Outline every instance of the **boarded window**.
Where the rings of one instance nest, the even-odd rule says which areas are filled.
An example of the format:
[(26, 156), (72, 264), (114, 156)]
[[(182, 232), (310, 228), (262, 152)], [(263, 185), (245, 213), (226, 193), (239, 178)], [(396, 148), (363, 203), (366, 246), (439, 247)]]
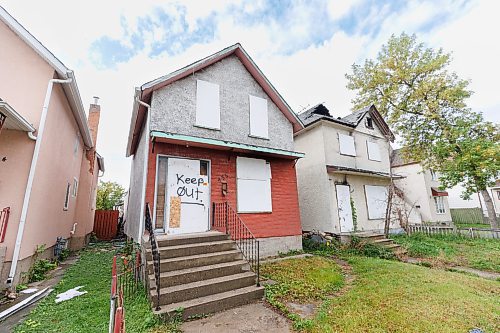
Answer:
[(197, 80), (196, 105), (196, 125), (212, 129), (220, 129), (220, 112), (219, 89), (219, 85), (201, 80)]
[(267, 100), (265, 99), (250, 95), (249, 94), (250, 112), (250, 135), (262, 138), (268, 138), (268, 109)]
[(155, 213), (155, 229), (163, 229), (164, 224), (165, 212), (165, 196), (166, 186), (167, 158), (162, 156), (158, 158), (157, 175), (156, 189), (155, 208), (156, 212)]
[(436, 209), (437, 214), (445, 214), (446, 211), (444, 203), (444, 197), (434, 197), (434, 198)]
[(64, 210), (68, 210), (69, 203), (70, 191), (71, 185), (68, 181), (65, 195), (65, 199), (63, 208)]
[(386, 208), (387, 204), (388, 190), (386, 186), (379, 186), (365, 185), (365, 192), (367, 204), (368, 212), (368, 219), (381, 219), (385, 218)]
[(367, 141), (367, 145), (368, 155), (369, 160), (377, 161), (381, 161), (381, 157), (380, 148), (378, 144), (379, 143)]
[(259, 212), (272, 212), (271, 185), (271, 171), (270, 164), (264, 160), (260, 159), (247, 158), (243, 157), (237, 157), (237, 202), (238, 212), (242, 213)]
[(354, 143), (354, 138), (351, 136), (339, 133), (338, 135), (339, 139), (340, 150), (340, 154), (352, 156), (356, 156), (355, 144)]

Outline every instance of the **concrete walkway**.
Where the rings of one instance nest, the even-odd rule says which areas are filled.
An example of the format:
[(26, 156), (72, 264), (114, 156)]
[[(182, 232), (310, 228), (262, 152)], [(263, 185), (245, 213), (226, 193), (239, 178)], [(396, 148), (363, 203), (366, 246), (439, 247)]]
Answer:
[(234, 332), (241, 333), (285, 333), (292, 332), (288, 320), (263, 304), (263, 302), (258, 302), (234, 308), (215, 314), (210, 317), (183, 323), (181, 327), (182, 331), (186, 333), (230, 333)]

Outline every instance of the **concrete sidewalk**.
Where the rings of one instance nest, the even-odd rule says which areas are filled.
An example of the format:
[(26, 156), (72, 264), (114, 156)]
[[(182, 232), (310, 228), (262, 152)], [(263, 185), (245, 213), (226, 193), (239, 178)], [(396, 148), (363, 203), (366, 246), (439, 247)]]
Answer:
[(285, 318), (263, 304), (263, 302), (258, 302), (234, 308), (215, 314), (210, 317), (183, 323), (181, 327), (182, 331), (186, 333), (229, 333), (233, 332), (238, 333), (285, 333), (292, 332), (289, 321)]

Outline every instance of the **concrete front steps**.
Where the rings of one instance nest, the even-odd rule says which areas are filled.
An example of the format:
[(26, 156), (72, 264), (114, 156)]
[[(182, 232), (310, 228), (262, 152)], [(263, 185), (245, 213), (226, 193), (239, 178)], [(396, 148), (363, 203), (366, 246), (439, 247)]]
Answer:
[(359, 232), (354, 234), (352, 234), (360, 238), (364, 242), (382, 246), (390, 250), (397, 256), (403, 256), (407, 253), (406, 249), (397, 244), (391, 239), (385, 238), (384, 234), (373, 232)]
[(155, 309), (157, 304), (156, 287), (152, 257), (150, 249), (146, 249), (147, 266), (149, 277), (150, 292), (154, 313), (169, 316), (176, 314), (181, 307), (184, 320), (190, 316), (212, 313), (248, 303), (263, 298), (265, 288), (256, 286), (256, 275), (250, 270), (250, 266), (237, 247), (235, 242), (231, 240), (228, 235), (219, 232), (211, 231), (210, 232), (170, 236), (158, 234), (157, 239), (160, 255), (160, 289), (159, 310)]

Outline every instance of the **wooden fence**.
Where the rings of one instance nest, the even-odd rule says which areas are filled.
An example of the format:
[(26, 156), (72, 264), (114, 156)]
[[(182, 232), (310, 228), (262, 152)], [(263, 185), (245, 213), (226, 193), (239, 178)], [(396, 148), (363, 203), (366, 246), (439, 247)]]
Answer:
[(414, 225), (409, 225), (407, 228), (407, 233), (410, 235), (414, 233), (422, 233), (428, 235), (440, 235), (451, 234), (460, 235), (465, 237), (476, 238), (487, 238), (500, 239), (500, 229), (480, 228), (458, 228), (442, 226), (436, 226)]
[(470, 223), (479, 224), (488, 224), (483, 215), (481, 208), (453, 208), (455, 209), (450, 209), (450, 211), (453, 223), (458, 224), (472, 224)]
[(95, 210), (94, 226), (93, 231), (98, 239), (105, 240), (111, 240), (117, 236), (118, 226), (119, 210)]

